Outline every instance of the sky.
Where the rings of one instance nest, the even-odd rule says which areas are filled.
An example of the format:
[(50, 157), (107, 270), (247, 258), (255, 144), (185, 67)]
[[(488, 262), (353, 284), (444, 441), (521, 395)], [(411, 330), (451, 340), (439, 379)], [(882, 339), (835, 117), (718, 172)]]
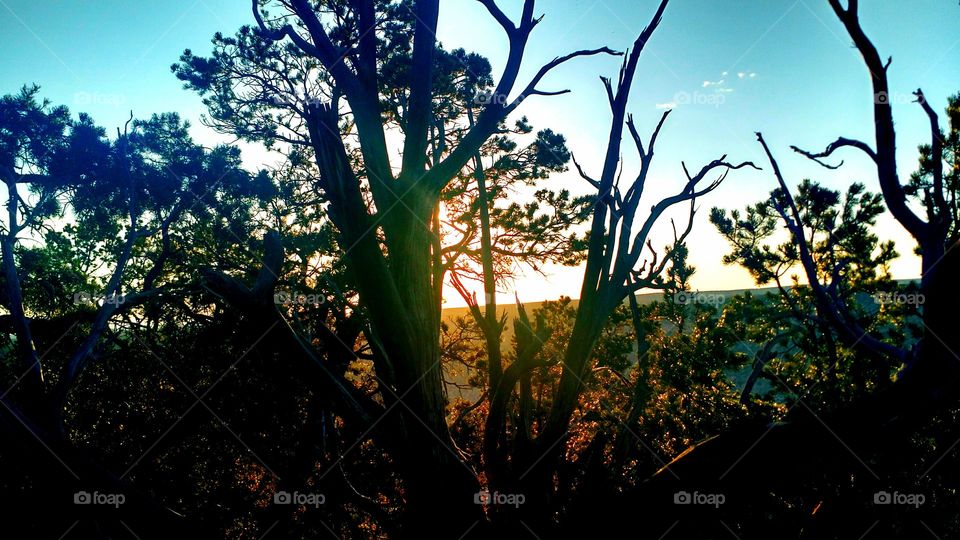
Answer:
[[(665, 108), (674, 109), (661, 132), (645, 198), (649, 205), (683, 187), (682, 161), (692, 170), (725, 154), (730, 161), (754, 161), (765, 171), (734, 171), (718, 190), (698, 202), (700, 210), (689, 242), (691, 263), (698, 268), (691, 285), (698, 290), (739, 289), (754, 285), (744, 270), (720, 262), (728, 246), (706, 219), (711, 207), (739, 208), (762, 199), (776, 185), (754, 133), (761, 131), (777, 157), (790, 186), (808, 177), (838, 191), (858, 180), (878, 192), (876, 175), (865, 157), (852, 150), (843, 153), (844, 167), (831, 172), (790, 151), (790, 144), (817, 151), (841, 135), (873, 142), (872, 97), (867, 69), (825, 0), (672, 0), (659, 27), (641, 57), (629, 107), (642, 134), (649, 134)], [(87, 113), (113, 133), (131, 114), (141, 117), (174, 110), (193, 123), (192, 134), (202, 144), (213, 145), (226, 139), (199, 123), (204, 108), (197, 95), (183, 89), (169, 69), (185, 48), (207, 55), (214, 32), (230, 34), (253, 21), (248, 0), (166, 0), (162, 2), (107, 0), (0, 0), (0, 45), (5, 53), (0, 68), (0, 93), (13, 93), (26, 83), (40, 84), (44, 98)], [(927, 120), (910, 93), (920, 86), (937, 111), (942, 113), (947, 97), (960, 91), (960, 6), (956, 0), (861, 0), (861, 21), (882, 55), (894, 57), (889, 73), (898, 138), (898, 166), (904, 180), (916, 166), (916, 144), (930, 141)], [(548, 127), (565, 135), (572, 152), (588, 172), (598, 177), (610, 127), (610, 113), (599, 76), (616, 77), (621, 59), (593, 57), (575, 60), (549, 74), (540, 88), (572, 91), (564, 96), (530, 98), (519, 109), (538, 128)], [(522, 84), (545, 62), (574, 50), (604, 46), (626, 50), (652, 16), (658, 0), (540, 0), (536, 11), (546, 16), (532, 34), (519, 80)], [(497, 74), (506, 59), (507, 41), (500, 28), (476, 0), (442, 0), (438, 38), (446, 49), (461, 47), (488, 56)], [(523, 302), (578, 295), (582, 268), (548, 267), (545, 274), (521, 277), (502, 297), (512, 302), (515, 289)], [(879, 236), (896, 240), (901, 257), (892, 267), (895, 278), (916, 278), (920, 269), (909, 237), (886, 215), (877, 227)], [(254, 169), (277, 161), (256, 145), (241, 144), (245, 164)], [(545, 184), (587, 194), (588, 186), (571, 171), (548, 179)], [(637, 169), (632, 143), (624, 145), (624, 179)], [(498, 4), (516, 21), (522, 0), (499, 0)], [(669, 223), (666, 219), (653, 234), (656, 247), (667, 243)], [(449, 306), (463, 305), (455, 294), (447, 296)], [(681, 220), (685, 208), (671, 214)]]

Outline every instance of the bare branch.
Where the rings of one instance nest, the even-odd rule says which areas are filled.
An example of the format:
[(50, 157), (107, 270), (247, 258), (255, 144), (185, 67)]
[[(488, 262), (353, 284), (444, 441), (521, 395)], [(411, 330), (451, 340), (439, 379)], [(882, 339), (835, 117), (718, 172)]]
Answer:
[(858, 16), (858, 3), (853, 0), (848, 1), (848, 6), (845, 10), (839, 0), (828, 0), (831, 6), (845, 27), (864, 60), (865, 65), (870, 73), (873, 91), (874, 117), (876, 144), (876, 159), (879, 183), (886, 203), (892, 215), (922, 244), (927, 241), (929, 225), (914, 213), (907, 204), (905, 191), (899, 180), (896, 159), (896, 135), (889, 96), (889, 86), (887, 75), (890, 59), (884, 64), (876, 48), (862, 28)]
[[(735, 165), (725, 161), (726, 155), (705, 165), (696, 175), (691, 176), (684, 166), (688, 179), (687, 183), (678, 194), (664, 198), (652, 207), (651, 211), (640, 230), (634, 238), (629, 252), (624, 255), (615, 268), (614, 275), (617, 283), (624, 283), (616, 276), (625, 276), (628, 270), (634, 266), (638, 261), (645, 243), (654, 224), (667, 209), (678, 203), (689, 200), (693, 200), (714, 190), (722, 183), (729, 171), (749, 167), (758, 170), (762, 170), (751, 162), (747, 161)], [(724, 173), (703, 189), (697, 190), (696, 188), (709, 173), (717, 169), (724, 169)]]
[(907, 358), (908, 352), (881, 341), (870, 335), (856, 323), (853, 317), (829, 295), (821, 282), (807, 239), (804, 233), (803, 224), (799, 210), (785, 181), (778, 164), (761, 133), (757, 133), (757, 137), (770, 163), (787, 205), (787, 209), (774, 197), (772, 201), (791, 234), (797, 246), (802, 266), (821, 312), (827, 317), (842, 339), (848, 346), (859, 349), (879, 357), (892, 359), (902, 362)]
[(484, 5), (498, 23), (506, 31), (508, 35), (512, 35), (517, 29), (514, 24), (496, 4), (494, 0), (477, 0), (483, 5)]
[(646, 152), (644, 148), (644, 145), (636, 127), (634, 121), (632, 114), (628, 114), (627, 117), (626, 124), (637, 148), (641, 160), (646, 160)]
[[(530, 95), (559, 95), (567, 91), (547, 91), (538, 89), (537, 84), (553, 69), (573, 59), (601, 54), (621, 54), (606, 47), (595, 49), (577, 51), (555, 59), (542, 67), (526, 86), (519, 96), (507, 104), (506, 100), (513, 90), (517, 79), (525, 49), (530, 33), (540, 19), (533, 17), (533, 0), (525, 0), (523, 12), (520, 23), (512, 28), (504, 25), (502, 19), (498, 19), (506, 31), (510, 42), (510, 48), (506, 64), (490, 101), (479, 114), (476, 121), (455, 149), (445, 158), (428, 171), (423, 181), (438, 193), (463, 166), (472, 158), (476, 151), (498, 127), (502, 121)], [(483, 0), (489, 11), (492, 5), (495, 18), (503, 15), (491, 0)]]
[(543, 66), (531, 80), (521, 94), (506, 107), (508, 113), (512, 111), (518, 107), (526, 97), (536, 94), (547, 95), (552, 95), (549, 93), (545, 93), (536, 89), (536, 87), (549, 72), (561, 65), (575, 58), (605, 54), (616, 56), (622, 55), (622, 53), (606, 47), (596, 49), (588, 49), (576, 51), (561, 57), (556, 58)]
[(940, 217), (943, 223), (948, 222), (951, 211), (944, 194), (943, 179), (943, 157), (944, 141), (943, 134), (939, 125), (939, 119), (937, 114), (927, 101), (922, 90), (918, 88), (914, 94), (929, 119), (931, 134), (931, 160), (933, 180), (933, 193), (934, 201), (940, 213)]
[(654, 151), (654, 147), (658, 136), (665, 121), (672, 110), (666, 110), (662, 115), (660, 120), (657, 125), (649, 141), (648, 146), (647, 160), (653, 159)]
[(610, 78), (601, 76), (600, 78), (605, 88), (609, 104), (611, 108), (615, 107), (615, 97)]
[(794, 151), (816, 162), (826, 168), (833, 170), (837, 169), (843, 165), (843, 161), (836, 165), (831, 165), (823, 161), (822, 158), (829, 157), (832, 153), (840, 148), (847, 147), (853, 147), (859, 149), (865, 153), (876, 163), (877, 161), (877, 156), (874, 150), (867, 144), (858, 140), (841, 137), (826, 147), (825, 151), (818, 153), (812, 153), (801, 149), (796, 146), (790, 146)]
[(571, 154), (572, 160), (580, 176), (590, 184), (590, 185), (599, 190), (600, 188), (600, 183), (585, 173), (585, 172), (573, 154)]

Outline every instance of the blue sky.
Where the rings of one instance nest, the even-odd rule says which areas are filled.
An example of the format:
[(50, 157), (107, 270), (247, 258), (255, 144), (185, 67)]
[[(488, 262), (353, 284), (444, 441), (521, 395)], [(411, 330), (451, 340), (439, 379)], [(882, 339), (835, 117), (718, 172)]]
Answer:
[[(630, 106), (642, 133), (649, 133), (665, 106), (676, 107), (660, 137), (649, 192), (650, 202), (682, 186), (681, 160), (693, 169), (725, 153), (732, 160), (751, 160), (766, 166), (753, 132), (762, 130), (792, 185), (809, 176), (837, 190), (859, 180), (876, 192), (876, 180), (864, 158), (848, 151), (845, 166), (835, 173), (815, 166), (789, 151), (790, 144), (817, 150), (840, 135), (872, 141), (871, 96), (867, 72), (825, 0), (674, 0), (641, 60)], [(111, 131), (123, 124), (131, 108), (138, 117), (172, 110), (193, 121), (195, 137), (207, 144), (222, 140), (198, 123), (203, 108), (197, 95), (184, 91), (168, 69), (185, 47), (206, 55), (213, 32), (231, 33), (252, 20), (248, 0), (169, 0), (162, 2), (0, 0), (4, 60), (0, 67), (0, 92), (11, 93), (27, 82), (40, 84), (47, 99), (87, 113)], [(862, 23), (884, 56), (893, 55), (890, 77), (899, 138), (899, 163), (903, 178), (915, 167), (916, 145), (929, 139), (925, 118), (917, 105), (909, 103), (910, 92), (921, 86), (939, 113), (949, 95), (960, 91), (960, 10), (956, 0), (861, 0)], [(541, 0), (536, 10), (547, 15), (532, 37), (523, 72), (528, 78), (542, 63), (572, 50), (605, 45), (622, 50), (631, 44), (658, 3), (654, 0)], [(619, 58), (592, 58), (576, 61), (554, 72), (541, 86), (547, 89), (572, 89), (571, 95), (531, 99), (520, 108), (539, 127), (550, 127), (567, 135), (570, 148), (588, 171), (598, 171), (609, 128), (609, 112), (598, 76), (616, 76)], [(702, 290), (751, 286), (750, 278), (740, 269), (722, 266), (720, 259), (727, 246), (705, 219), (710, 206), (737, 207), (761, 199), (775, 183), (767, 171), (732, 174), (719, 190), (699, 203), (702, 209), (691, 242), (691, 260), (698, 269), (693, 286)], [(472, 0), (443, 0), (438, 37), (447, 48), (462, 47), (487, 55), (498, 72), (506, 55), (506, 38), (479, 3)], [(550, 269), (550, 277), (524, 279), (517, 287), (524, 302), (578, 293), (580, 269)], [(896, 277), (914, 277), (919, 269), (906, 236), (888, 219), (881, 224), (881, 236), (897, 239), (903, 258), (893, 267)], [(568, 172), (548, 181), (585, 193), (587, 185)], [(245, 162), (254, 167), (272, 159), (254, 146), (244, 146)], [(504, 10), (517, 18), (521, 0), (500, 0)], [(629, 146), (625, 146), (626, 178), (636, 161)]]

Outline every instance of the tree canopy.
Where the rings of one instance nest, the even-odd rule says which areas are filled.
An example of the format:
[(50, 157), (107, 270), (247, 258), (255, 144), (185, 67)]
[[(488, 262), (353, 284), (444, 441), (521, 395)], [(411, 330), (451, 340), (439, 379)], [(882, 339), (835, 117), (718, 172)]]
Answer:
[[(960, 94), (947, 100), (945, 131), (936, 108), (918, 88), (915, 109), (930, 125), (930, 141), (918, 146), (916, 171), (902, 182), (896, 162), (896, 138), (885, 63), (860, 23), (858, 1), (827, 0), (868, 68), (875, 125), (871, 142), (840, 137), (820, 152), (791, 147), (794, 152), (832, 170), (835, 152), (866, 154), (876, 178), (834, 189), (816, 179), (790, 179), (761, 133), (756, 133), (762, 163), (722, 156), (697, 166), (681, 163), (685, 178), (662, 198), (652, 198), (654, 149), (683, 142), (659, 137), (671, 111), (643, 127), (630, 113), (641, 57), (668, 11), (669, 0), (654, 2), (646, 25), (631, 44), (562, 52), (522, 80), (521, 64), (541, 17), (529, 0), (514, 20), (493, 0), (479, 0), (509, 44), (501, 73), (475, 51), (444, 48), (437, 40), (438, 0), (253, 0), (249, 26), (214, 36), (208, 56), (185, 50), (170, 70), (207, 108), (202, 122), (218, 133), (272, 150), (279, 162), (259, 170), (246, 168), (236, 143), (205, 147), (191, 137), (190, 124), (175, 112), (136, 116), (110, 132), (87, 114), (45, 101), (42, 88), (31, 84), (0, 98), (0, 172), (7, 209), (0, 230), (0, 357), (2, 364), (0, 483), (13, 537), (167, 538), (185, 534), (214, 538), (587, 538), (631, 529), (641, 536), (863, 538), (883, 519), (887, 536), (960, 534), (954, 511), (960, 343), (952, 326), (957, 303)], [(601, 77), (610, 123), (598, 171), (581, 165), (565, 134), (523, 116), (526, 101), (566, 93), (548, 86), (552, 70), (574, 61), (586, 71), (599, 55), (622, 57), (619, 74)], [(729, 246), (720, 263), (744, 268), (758, 285), (751, 291), (693, 292), (689, 236), (703, 201), (727, 179), (746, 169), (761, 170), (775, 188), (737, 209), (712, 208), (708, 220)], [(498, 306), (498, 295), (555, 263), (583, 269), (579, 297)], [(886, 212), (916, 241), (921, 269), (917, 280), (894, 280), (889, 267), (905, 248), (883, 237), (877, 223)], [(453, 291), (467, 308), (445, 310), (444, 295)], [(583, 181), (575, 188), (556, 179), (567, 170)], [(656, 247), (654, 229), (667, 230), (668, 245)]]

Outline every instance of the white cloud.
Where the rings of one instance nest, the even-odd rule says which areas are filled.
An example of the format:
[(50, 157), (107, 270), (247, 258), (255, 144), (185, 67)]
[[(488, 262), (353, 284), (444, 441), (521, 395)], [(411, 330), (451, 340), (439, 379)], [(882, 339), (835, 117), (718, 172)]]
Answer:
[(756, 78), (757, 74), (751, 71), (744, 71), (736, 72), (736, 78), (731, 77), (729, 71), (722, 71), (718, 80), (703, 80), (701, 86), (704, 90), (691, 93), (682, 91), (677, 93), (670, 102), (656, 104), (656, 109), (667, 109), (679, 106), (685, 106), (691, 103), (717, 105), (724, 103), (729, 95), (733, 94), (739, 85), (739, 81), (743, 81)]

